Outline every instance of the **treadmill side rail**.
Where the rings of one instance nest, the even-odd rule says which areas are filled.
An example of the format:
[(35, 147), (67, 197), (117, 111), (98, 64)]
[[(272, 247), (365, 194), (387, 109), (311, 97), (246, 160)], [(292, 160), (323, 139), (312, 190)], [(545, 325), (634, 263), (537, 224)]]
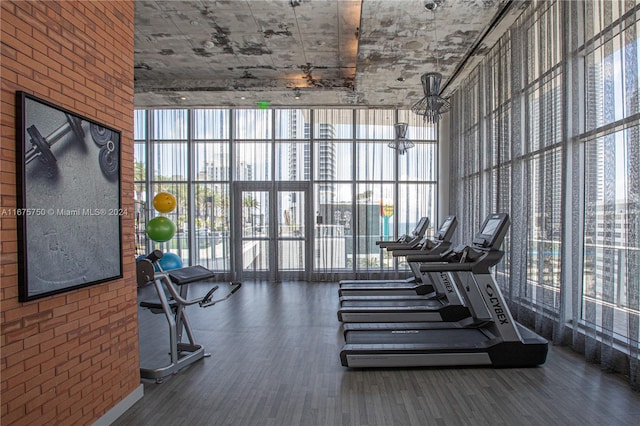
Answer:
[(345, 354), (341, 365), (354, 368), (396, 367), (426, 367), (433, 366), (437, 367), (444, 366), (460, 366), (491, 365), (491, 359), (487, 353), (454, 353), (408, 354), (395, 353), (393, 354), (377, 354), (373, 355), (359, 354)]

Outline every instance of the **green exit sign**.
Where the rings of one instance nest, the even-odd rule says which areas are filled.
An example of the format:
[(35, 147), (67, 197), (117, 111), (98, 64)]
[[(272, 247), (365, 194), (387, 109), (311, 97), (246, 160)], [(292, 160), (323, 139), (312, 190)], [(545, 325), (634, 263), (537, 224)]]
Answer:
[(258, 109), (262, 109), (262, 110), (270, 108), (269, 107), (269, 101), (260, 101), (256, 103), (258, 104), (257, 105)]

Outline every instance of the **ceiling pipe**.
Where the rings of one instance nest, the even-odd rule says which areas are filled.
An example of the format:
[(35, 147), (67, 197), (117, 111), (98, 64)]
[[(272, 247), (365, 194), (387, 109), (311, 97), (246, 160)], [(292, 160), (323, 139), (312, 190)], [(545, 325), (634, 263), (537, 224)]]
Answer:
[(501, 10), (495, 15), (490, 23), (482, 34), (472, 46), (465, 57), (460, 61), (455, 69), (442, 88), (441, 93), (444, 93), (451, 85), (462, 71), (473, 56), (475, 56), (481, 45), (487, 37), (500, 23), (509, 12), (515, 7), (516, 3), (523, 3), (528, 4), (531, 0), (521, 1), (508, 0)]

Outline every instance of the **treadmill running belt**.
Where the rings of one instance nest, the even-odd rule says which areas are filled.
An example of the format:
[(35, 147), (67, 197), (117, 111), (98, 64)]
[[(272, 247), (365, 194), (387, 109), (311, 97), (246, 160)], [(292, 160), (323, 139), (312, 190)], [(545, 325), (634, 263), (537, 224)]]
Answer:
[(389, 300), (382, 299), (366, 300), (344, 300), (341, 304), (342, 308), (367, 308), (390, 307), (422, 307), (426, 309), (439, 309), (444, 304), (438, 300), (419, 298), (415, 298), (413, 299)]
[(377, 330), (355, 331), (347, 333), (346, 338), (346, 344), (358, 344), (362, 345), (371, 344), (421, 344), (446, 343), (450, 348), (461, 347), (475, 346), (487, 341), (490, 338), (479, 329), (432, 329), (430, 330), (399, 330), (381, 331)]

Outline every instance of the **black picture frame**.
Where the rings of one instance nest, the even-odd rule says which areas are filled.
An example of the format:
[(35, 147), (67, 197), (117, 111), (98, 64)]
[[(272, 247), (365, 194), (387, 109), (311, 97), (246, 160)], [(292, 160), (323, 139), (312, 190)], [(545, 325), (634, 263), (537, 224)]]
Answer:
[(128, 213), (121, 208), (120, 150), (121, 132), (22, 91), (16, 93), (16, 125), (17, 199), (16, 208), (18, 239), (18, 270), (19, 302), (25, 302), (123, 277), (121, 222), (122, 216)]

